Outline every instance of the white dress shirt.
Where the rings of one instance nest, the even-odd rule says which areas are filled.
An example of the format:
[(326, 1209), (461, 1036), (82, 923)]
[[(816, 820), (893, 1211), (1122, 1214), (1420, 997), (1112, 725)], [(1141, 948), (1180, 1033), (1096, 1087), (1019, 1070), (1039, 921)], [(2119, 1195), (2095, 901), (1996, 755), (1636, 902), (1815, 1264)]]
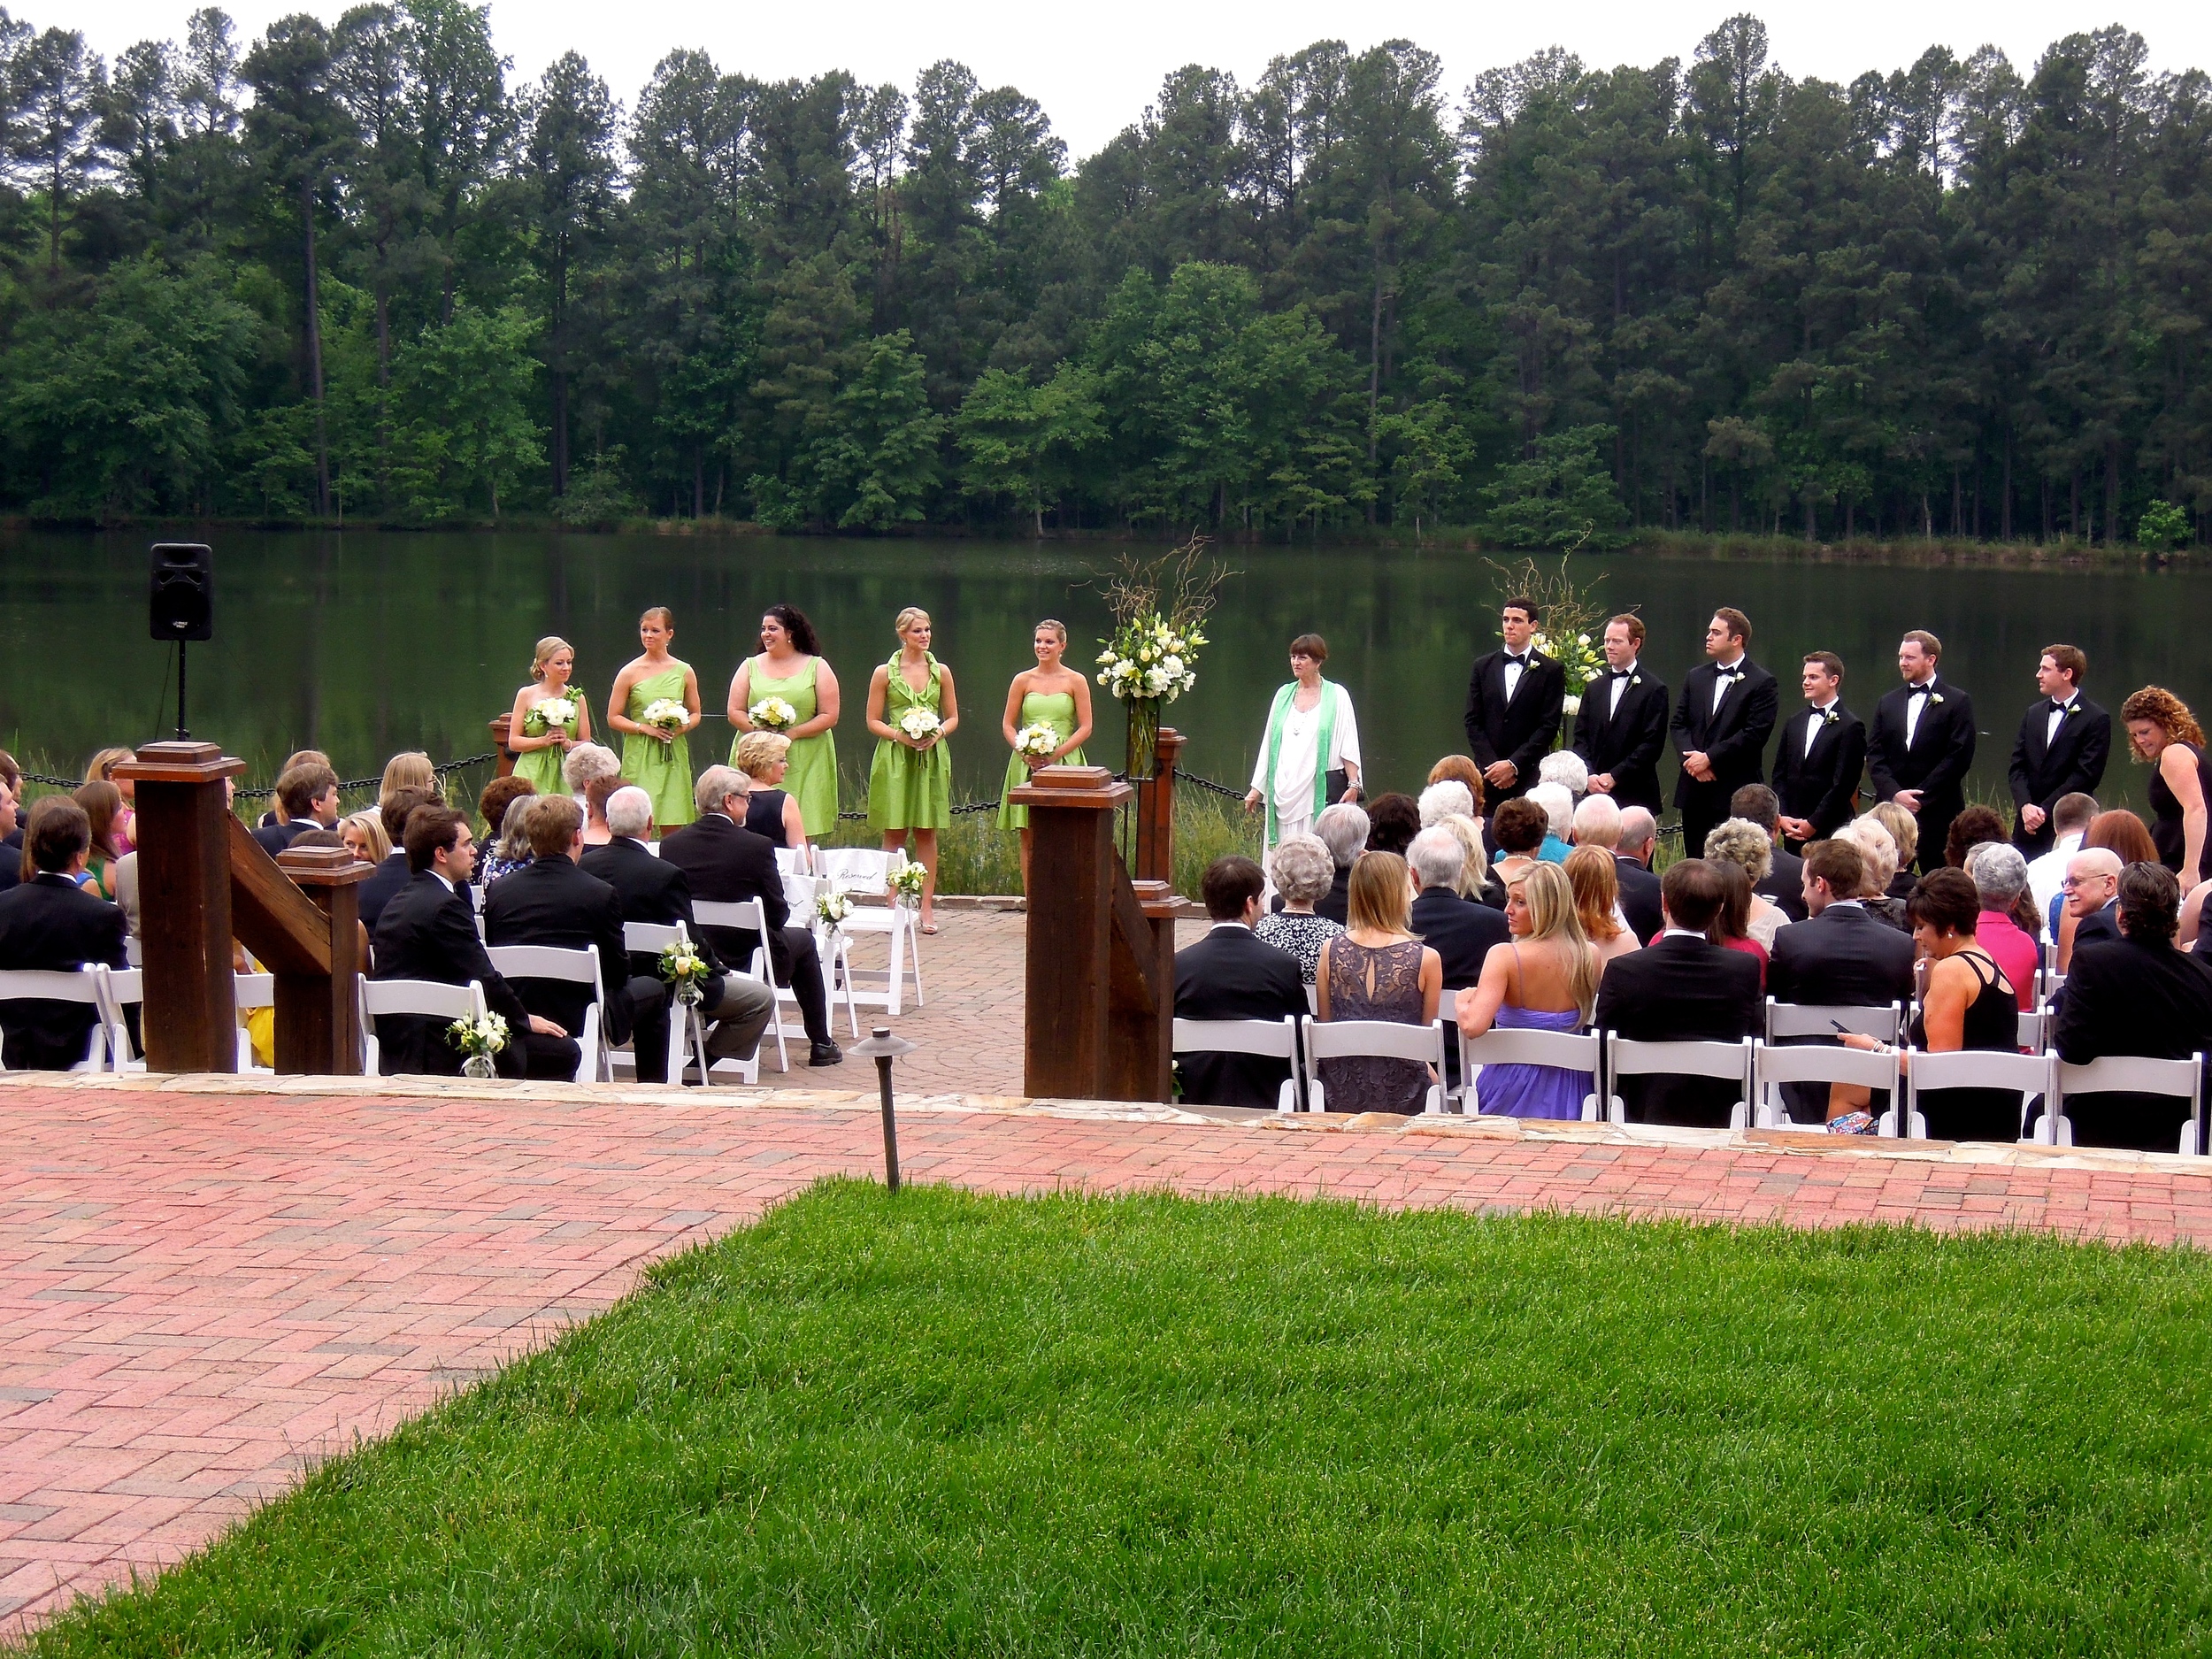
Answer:
[(1638, 671), (1638, 662), (1632, 661), (1625, 668), (1618, 672), (1611, 685), (1610, 701), (1609, 704), (1609, 718), (1617, 714), (1618, 704), (1631, 679)]
[(1937, 680), (1932, 673), (1925, 683), (1927, 689), (1926, 695), (1920, 695), (1916, 691), (1909, 691), (1905, 721), (1905, 740), (1908, 749), (1912, 746), (1923, 710), (1933, 699)]
[(1808, 757), (1819, 733), (1824, 726), (1827, 714), (1835, 708), (1839, 699), (1832, 699), (1828, 703), (1813, 705), (1810, 717), (1807, 723), (1803, 753)]
[(1726, 695), (1736, 681), (1732, 676), (1741, 674), (1746, 658), (1740, 655), (1733, 663), (1721, 665), (1716, 682), (1712, 705), (1713, 711), (1717, 712)]
[(1516, 694), (1525, 668), (1525, 655), (1517, 658), (1509, 652), (1503, 669), (1503, 680), (1506, 700), (1509, 703)]
[(2063, 702), (2054, 700), (2047, 718), (2046, 741), (2047, 749), (2055, 741), (2063, 718), (2077, 707), (2074, 700), (2070, 698)]

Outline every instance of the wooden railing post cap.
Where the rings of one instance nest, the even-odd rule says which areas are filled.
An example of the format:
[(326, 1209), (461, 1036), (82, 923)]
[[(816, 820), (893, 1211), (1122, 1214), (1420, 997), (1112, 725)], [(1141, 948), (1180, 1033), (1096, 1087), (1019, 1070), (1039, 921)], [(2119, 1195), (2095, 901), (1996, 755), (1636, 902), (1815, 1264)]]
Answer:
[(1132, 882), (1133, 889), (1146, 916), (1151, 919), (1170, 919), (1180, 915), (1187, 904), (1166, 880), (1138, 879)]
[(366, 880), (376, 867), (357, 858), (350, 849), (343, 848), (316, 847), (288, 849), (277, 855), (276, 864), (297, 887), (341, 887)]
[(242, 773), (245, 769), (243, 759), (224, 756), (220, 745), (211, 742), (168, 741), (143, 745), (135, 749), (135, 759), (116, 765), (111, 774), (115, 778), (134, 781), (196, 783), (211, 781)]
[(1106, 768), (1095, 766), (1048, 765), (1032, 773), (1028, 782), (1009, 792), (1007, 798), (1014, 803), (1032, 808), (1112, 810), (1131, 799), (1135, 793), (1126, 782), (1117, 781)]

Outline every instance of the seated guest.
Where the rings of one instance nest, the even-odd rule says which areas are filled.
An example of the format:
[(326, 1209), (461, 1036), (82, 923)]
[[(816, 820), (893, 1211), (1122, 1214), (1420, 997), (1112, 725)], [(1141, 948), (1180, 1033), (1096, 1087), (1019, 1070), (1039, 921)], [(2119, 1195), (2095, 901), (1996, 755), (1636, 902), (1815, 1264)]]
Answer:
[[(380, 808), (403, 791), (418, 792), (436, 798), (442, 795), (434, 768), (427, 754), (421, 751), (406, 751), (396, 755), (388, 761), (381, 775), (378, 799)], [(328, 764), (326, 757), (313, 757)], [(288, 768), (303, 757), (288, 762)]]
[[(126, 965), (126, 920), (122, 910), (80, 888), (92, 846), (91, 826), (82, 808), (66, 796), (50, 796), (34, 803), (24, 827), (24, 862), (28, 871), (16, 886), (0, 894), (0, 971), (73, 972), (95, 962), (119, 970)], [(0, 1061), (10, 1070), (65, 1071), (86, 1059), (97, 1016), (94, 1004), (27, 1000), (0, 1002)]]
[[(1595, 955), (1600, 971), (1612, 959), (1640, 947), (1621, 916), (1617, 864), (1613, 855), (1601, 846), (1577, 847), (1563, 867), (1571, 887), (1578, 922)], [(1583, 803), (1586, 807), (1594, 801), (1609, 801), (1609, 796), (1588, 796)]]
[(1963, 868), (1979, 894), (1980, 908), (1973, 933), (1980, 948), (1995, 961), (2016, 993), (2020, 1010), (2032, 1011), (2035, 996), (2035, 979), (2040, 958), (2037, 942), (2014, 918), (2027, 887), (2027, 863), (2018, 849), (2009, 841), (1978, 843), (1968, 849)]
[(1502, 893), (1539, 860), (1539, 854), (1549, 836), (1550, 818), (1543, 803), (1533, 799), (1532, 795), (1501, 803), (1493, 815), (1490, 828), (1498, 843), (1499, 856), (1492, 866), (1493, 887)]
[[(0, 777), (0, 892), (17, 885), (22, 878), (20, 873), (22, 827), (17, 796), (4, 777)], [(0, 751), (0, 758), (4, 758), (4, 751)]]
[[(843, 1052), (832, 1038), (819, 952), (810, 926), (793, 925), (772, 845), (764, 838), (743, 827), (751, 781), (742, 772), (719, 765), (708, 768), (694, 786), (697, 820), (664, 836), (660, 856), (686, 872), (694, 901), (718, 903), (760, 900), (768, 930), (766, 947), (776, 983), (788, 986), (797, 1000), (809, 1043), (810, 1066), (841, 1064)], [(761, 941), (752, 930), (708, 926), (703, 932), (725, 963), (749, 963)]]
[[(1761, 887), (1771, 874), (1775, 849), (1771, 833), (1750, 819), (1730, 818), (1709, 831), (1703, 854), (1707, 862), (1735, 865), (1747, 877), (1745, 914), (1740, 924), (1742, 936), (1760, 946), (1763, 953), (1769, 949), (1777, 933), (1792, 919), (1780, 905), (1763, 895)], [(1802, 905), (1801, 859), (1792, 859), (1799, 868), (1799, 905)], [(1726, 911), (1731, 926), (1737, 926), (1732, 900)]]
[(1471, 818), (1476, 816), (1473, 794), (1463, 782), (1448, 779), (1427, 785), (1420, 794), (1417, 803), (1422, 828), (1432, 827), (1448, 814), (1459, 814)]
[(91, 836), (91, 848), (84, 872), (78, 879), (78, 886), (96, 897), (111, 902), (117, 897), (113, 871), (126, 851), (115, 839), (114, 826), (122, 811), (122, 802), (119, 787), (111, 781), (100, 780), (79, 786), (71, 797), (86, 811)]
[[(764, 982), (728, 970), (695, 920), (687, 878), (683, 869), (651, 853), (645, 844), (652, 830), (651, 797), (634, 785), (618, 790), (607, 799), (606, 816), (613, 837), (607, 845), (584, 852), (580, 868), (613, 887), (621, 903), (624, 921), (681, 926), (710, 972), (702, 989), (699, 1011), (714, 1022), (705, 1039), (710, 1061), (752, 1058), (774, 1008), (774, 994)], [(627, 957), (628, 990), (632, 1009), (632, 1039), (637, 1079), (647, 1084), (667, 1081), (673, 988), (659, 977), (657, 952), (636, 952)]]
[(2050, 918), (2056, 914), (2055, 903), (2066, 872), (2067, 861), (2081, 845), (2087, 828), (2101, 810), (2093, 795), (2078, 792), (2061, 796), (2052, 808), (2049, 822), (2055, 836), (2052, 849), (2031, 860), (2028, 864), (2030, 890), (2038, 916), (2044, 918), (2043, 930), (2047, 936), (2053, 932)]
[[(288, 755), (278, 771), (280, 786), (284, 774), (297, 768), (312, 764), (330, 767), (333, 764), (326, 752), (313, 749), (303, 749)], [(271, 808), (262, 815), (255, 826), (257, 830), (277, 828), (288, 824), (294, 816), (287, 811), (280, 795), (273, 790)], [(426, 769), (428, 764), (426, 756), (423, 762)]]
[(2062, 895), (2063, 909), (2055, 956), (2058, 973), (2070, 973), (2073, 956), (2082, 945), (2119, 938), (2116, 905), (2124, 867), (2118, 855), (2107, 848), (2085, 848), (2072, 856)]
[(423, 790), (403, 787), (384, 799), (377, 812), (391, 850), (379, 864), (376, 871), (357, 887), (357, 914), (373, 938), (384, 905), (411, 882), (413, 873), (404, 848), (404, 828), (409, 817), (416, 808), (435, 803), (435, 796)]
[(1366, 850), (1388, 852), (1401, 856), (1422, 826), (1419, 806), (1412, 797), (1394, 791), (1376, 797), (1368, 807), (1369, 830)]
[(381, 864), (393, 853), (392, 844), (383, 825), (381, 812), (373, 809), (351, 814), (342, 819), (338, 827), (342, 843), (358, 860), (374, 866)]
[(1470, 815), (1480, 818), (1484, 810), (1486, 800), (1485, 786), (1479, 765), (1468, 755), (1455, 752), (1440, 757), (1432, 767), (1425, 781), (1432, 785), (1448, 780), (1459, 782), (1470, 790), (1473, 810)]
[(1619, 847), (1623, 811), (1610, 795), (1589, 795), (1578, 803), (1571, 821), (1570, 838), (1575, 848), (1596, 848), (1610, 854)]
[[(472, 835), (464, 818), (441, 803), (424, 803), (405, 818), (404, 847), (411, 876), (408, 885), (382, 906), (373, 936), (375, 979), (411, 979), (453, 985), (480, 982), (488, 1010), (506, 1020), (511, 1041), (494, 1061), (501, 1076), (558, 1080), (572, 1078), (580, 1057), (578, 1045), (557, 1022), (531, 1013), (492, 964), (476, 930), (472, 903), (466, 892), (476, 856)], [(446, 1039), (449, 1020), (415, 1015), (379, 1015), (376, 1026), (382, 1074), (459, 1075), (465, 1056)]]
[[(1725, 896), (1721, 874), (1703, 860), (1685, 859), (1670, 867), (1662, 879), (1664, 930), (1654, 944), (1611, 962), (1599, 984), (1594, 1024), (1630, 1041), (1707, 1041), (1735, 1042), (1757, 1034), (1763, 1027), (1759, 964), (1750, 956), (1712, 944), (1707, 937)], [(1725, 1127), (1744, 1089), (1726, 1079), (1659, 1076), (1623, 1078), (1619, 1090), (1631, 1122)]]
[(808, 844), (797, 798), (780, 787), (788, 770), (788, 754), (792, 740), (781, 733), (757, 730), (743, 733), (736, 746), (733, 763), (752, 780), (746, 827), (764, 836), (780, 848), (795, 850)]
[(2002, 817), (1993, 809), (1979, 803), (1968, 805), (1952, 820), (1947, 834), (1944, 858), (1945, 867), (1964, 869), (1968, 853), (1976, 846), (2009, 839), (2009, 832)]
[(1455, 888), (1464, 867), (1465, 848), (1448, 828), (1440, 826), (1422, 831), (1409, 846), (1406, 861), (1417, 887), (1409, 912), (1409, 929), (1440, 955), (1444, 992), (1455, 992), (1476, 984), (1490, 949), (1508, 940), (1508, 917), (1488, 906), (1467, 902)]
[(1459, 839), (1464, 852), (1461, 876), (1452, 886), (1463, 898), (1480, 898), (1488, 884), (1488, 852), (1475, 803), (1479, 797), (1459, 780), (1447, 778), (1426, 786), (1418, 800), (1422, 828), (1446, 827)]
[[(1309, 1011), (1297, 964), (1288, 953), (1260, 941), (1255, 934), (1264, 879), (1258, 865), (1246, 857), (1229, 856), (1216, 860), (1204, 872), (1200, 891), (1213, 926), (1205, 938), (1175, 952), (1175, 1018), (1194, 1020), (1279, 1020)], [(1185, 1102), (1274, 1110), (1289, 1072), (1289, 1062), (1237, 1054), (1184, 1053), (1175, 1062)]]
[[(2158, 862), (2156, 849), (2147, 829), (2135, 813), (2122, 809), (2099, 813), (2085, 831), (2081, 851), (2105, 850), (2113, 853), (2121, 866), (2138, 862)], [(2058, 907), (2054, 913), (2052, 933), (2055, 957), (2062, 973), (2070, 957), (2080, 918), (2095, 916), (2098, 907), (2078, 911), (2070, 902)], [(2093, 936), (2116, 937), (2116, 929), (2108, 917), (2103, 924), (2093, 925)], [(2116, 884), (2117, 872), (2111, 872)]]
[[(2052, 1043), (2062, 1060), (2077, 1065), (2112, 1055), (2179, 1059), (2212, 1049), (2212, 972), (2202, 961), (2171, 948), (2180, 894), (2174, 874), (2154, 862), (2128, 864), (2118, 881), (2117, 937), (2079, 943), (2060, 998)], [(2078, 1145), (2175, 1152), (2187, 1112), (2187, 1101), (2173, 1096), (2101, 1094), (2069, 1096), (2066, 1104)]]
[(585, 742), (572, 745), (565, 756), (562, 764), (563, 782), (571, 796), (582, 799), (594, 779), (619, 776), (621, 769), (620, 758), (614, 751), (600, 744)]
[(511, 774), (493, 780), (480, 791), (478, 803), (481, 838), (477, 872), (478, 884), (488, 887), (503, 876), (529, 862), (532, 854), (521, 816), (514, 817), (510, 835), (510, 816), (515, 802), (536, 795), (535, 784), (528, 778)]
[(604, 846), (611, 841), (612, 833), (605, 817), (605, 805), (614, 792), (626, 785), (619, 774), (594, 777), (579, 797), (586, 812), (585, 840), (588, 846)]
[[(1434, 1023), (1441, 994), (1441, 957), (1409, 931), (1412, 879), (1403, 859), (1389, 852), (1370, 851), (1354, 864), (1348, 887), (1348, 918), (1346, 933), (1325, 945), (1315, 980), (1319, 1020), (1387, 1021), (1425, 1025)], [(1363, 1056), (1323, 1059), (1319, 1074), (1329, 1111), (1416, 1113), (1424, 1110), (1427, 1087), (1442, 1081), (1420, 1062)]]
[(1336, 803), (1327, 807), (1315, 818), (1313, 832), (1330, 850), (1334, 867), (1330, 891), (1314, 903), (1315, 913), (1342, 925), (1347, 921), (1349, 867), (1366, 849), (1370, 827), (1367, 811), (1354, 803)]
[(1902, 900), (1909, 895), (1915, 879), (1912, 870), (1918, 855), (1918, 821), (1916, 816), (1893, 801), (1878, 803), (1865, 816), (1875, 820), (1888, 833), (1897, 850), (1896, 868), (1892, 873), (1886, 896), (1900, 902), (1897, 926), (1906, 927), (1901, 910)]
[(1753, 956), (1759, 964), (1763, 993), (1769, 956), (1765, 946), (1749, 935), (1750, 908), (1755, 901), (1748, 875), (1739, 864), (1709, 856), (1707, 861), (1719, 876), (1724, 891), (1723, 903), (1707, 933), (1715, 944)]
[(1327, 895), (1334, 877), (1334, 863), (1327, 846), (1314, 835), (1300, 833), (1286, 836), (1268, 854), (1268, 874), (1285, 908), (1263, 918), (1253, 931), (1262, 941), (1289, 953), (1298, 964), (1302, 982), (1312, 984), (1323, 945), (1344, 931), (1340, 924), (1315, 913), (1314, 904)]
[(1575, 799), (1562, 783), (1540, 783), (1529, 790), (1524, 798), (1540, 806), (1546, 815), (1546, 833), (1534, 856), (1540, 861), (1562, 865), (1571, 848), (1571, 836)]
[(1631, 806), (1621, 810), (1619, 840), (1614, 849), (1617, 878), (1620, 887), (1620, 907), (1632, 935), (1640, 941), (1654, 938), (1663, 926), (1660, 878), (1650, 867), (1655, 853), (1658, 828), (1655, 817), (1647, 807)]
[[(1539, 863), (1511, 886), (1504, 918), (1510, 936), (1487, 951), (1476, 985), (1456, 995), (1455, 1013), (1459, 1030), (1471, 1040), (1495, 1029), (1578, 1032), (1586, 1026), (1597, 993), (1602, 966), (1582, 930), (1568, 872)], [(1590, 1074), (1552, 1065), (1484, 1064), (1475, 1079), (1477, 1110), (1488, 1115), (1578, 1120), (1594, 1083)], [(1582, 849), (1568, 862), (1607, 864), (1610, 860), (1598, 849)]]
[(1839, 838), (1809, 843), (1804, 853), (1803, 894), (1809, 919), (1785, 927), (1776, 936), (1770, 964), (1769, 992), (1778, 1002), (1812, 1006), (1876, 1007), (1905, 1002), (1913, 994), (1914, 940), (1882, 924), (1870, 912), (1864, 895), (1870, 887), (1859, 844)]
[[(1972, 879), (1962, 871), (1945, 866), (1920, 879), (1907, 903), (1919, 951), (1920, 1004), (1908, 1035), (1912, 1048), (1926, 1052), (2017, 1052), (2019, 1002), (2014, 987), (1997, 962), (1975, 940), (1982, 903)], [(2015, 1141), (2021, 1130), (2021, 1095), (2018, 1090), (1950, 1088), (1915, 1095), (1932, 1140)], [(1839, 1084), (1832, 1091), (1831, 1117), (1866, 1107), (1869, 1091)], [(1839, 1039), (1847, 1046), (1872, 1052), (1884, 1046), (1855, 1033)], [(2002, 849), (2018, 860), (2019, 853), (2006, 841)]]
[(1556, 783), (1567, 791), (1571, 804), (1579, 803), (1588, 791), (1589, 772), (1587, 764), (1580, 754), (1572, 749), (1559, 749), (1547, 754), (1538, 766), (1538, 783)]
[(1849, 842), (1861, 853), (1864, 884), (1859, 895), (1869, 915), (1901, 933), (1910, 935), (1901, 900), (1893, 895), (1901, 849), (1882, 820), (1869, 814), (1844, 826), (1834, 838)]
[(291, 767), (280, 775), (276, 785), (277, 799), (284, 815), (283, 822), (254, 830), (254, 839), (273, 856), (285, 849), (298, 834), (317, 827), (333, 828), (340, 818), (339, 779), (328, 764), (311, 762)]
[(1763, 877), (1754, 874), (1754, 893), (1779, 908), (1787, 921), (1803, 921), (1801, 857), (1784, 847), (1779, 799), (1774, 789), (1761, 782), (1740, 787), (1730, 798), (1730, 817), (1754, 824), (1768, 836), (1770, 847), (1768, 872)]
[[(533, 852), (530, 864), (513, 870), (485, 895), (483, 913), (485, 942), (496, 947), (532, 945), (568, 949), (597, 949), (602, 986), (610, 990), (600, 1013), (605, 1041), (615, 1046), (630, 1040), (632, 1005), (621, 972), (627, 964), (621, 901), (611, 886), (579, 868), (583, 849), (581, 809), (568, 796), (534, 797), (509, 807), (509, 822), (520, 829)], [(572, 1033), (580, 1030), (594, 996), (590, 987), (574, 981), (518, 978), (512, 982), (526, 1008)]]
[(136, 849), (134, 781), (114, 776), (117, 766), (136, 760), (135, 752), (127, 746), (113, 746), (98, 750), (88, 764), (81, 782), (110, 782), (118, 788), (122, 804), (111, 826), (111, 837), (120, 856), (127, 856)]

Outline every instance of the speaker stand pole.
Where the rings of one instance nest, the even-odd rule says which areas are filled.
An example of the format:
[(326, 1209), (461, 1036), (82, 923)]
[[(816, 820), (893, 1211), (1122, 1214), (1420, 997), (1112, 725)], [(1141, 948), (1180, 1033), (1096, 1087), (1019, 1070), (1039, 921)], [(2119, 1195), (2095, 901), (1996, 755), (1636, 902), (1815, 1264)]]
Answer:
[(178, 641), (179, 651), (178, 666), (178, 702), (176, 741), (181, 742), (188, 741), (186, 703), (187, 684), (186, 659), (188, 649), (187, 641), (180, 638)]

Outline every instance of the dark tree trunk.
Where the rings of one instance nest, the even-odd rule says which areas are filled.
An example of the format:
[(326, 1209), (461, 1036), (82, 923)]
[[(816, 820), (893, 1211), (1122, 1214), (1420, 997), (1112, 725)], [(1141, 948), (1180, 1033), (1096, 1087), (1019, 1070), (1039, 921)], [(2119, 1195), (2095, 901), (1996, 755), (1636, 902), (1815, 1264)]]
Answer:
[(303, 180), (302, 194), (305, 284), (305, 336), (311, 396), (314, 406), (317, 469), (317, 517), (328, 518), (331, 511), (331, 485), (325, 410), (325, 390), (319, 323), (319, 299), (314, 218), (314, 180), (311, 174)]

